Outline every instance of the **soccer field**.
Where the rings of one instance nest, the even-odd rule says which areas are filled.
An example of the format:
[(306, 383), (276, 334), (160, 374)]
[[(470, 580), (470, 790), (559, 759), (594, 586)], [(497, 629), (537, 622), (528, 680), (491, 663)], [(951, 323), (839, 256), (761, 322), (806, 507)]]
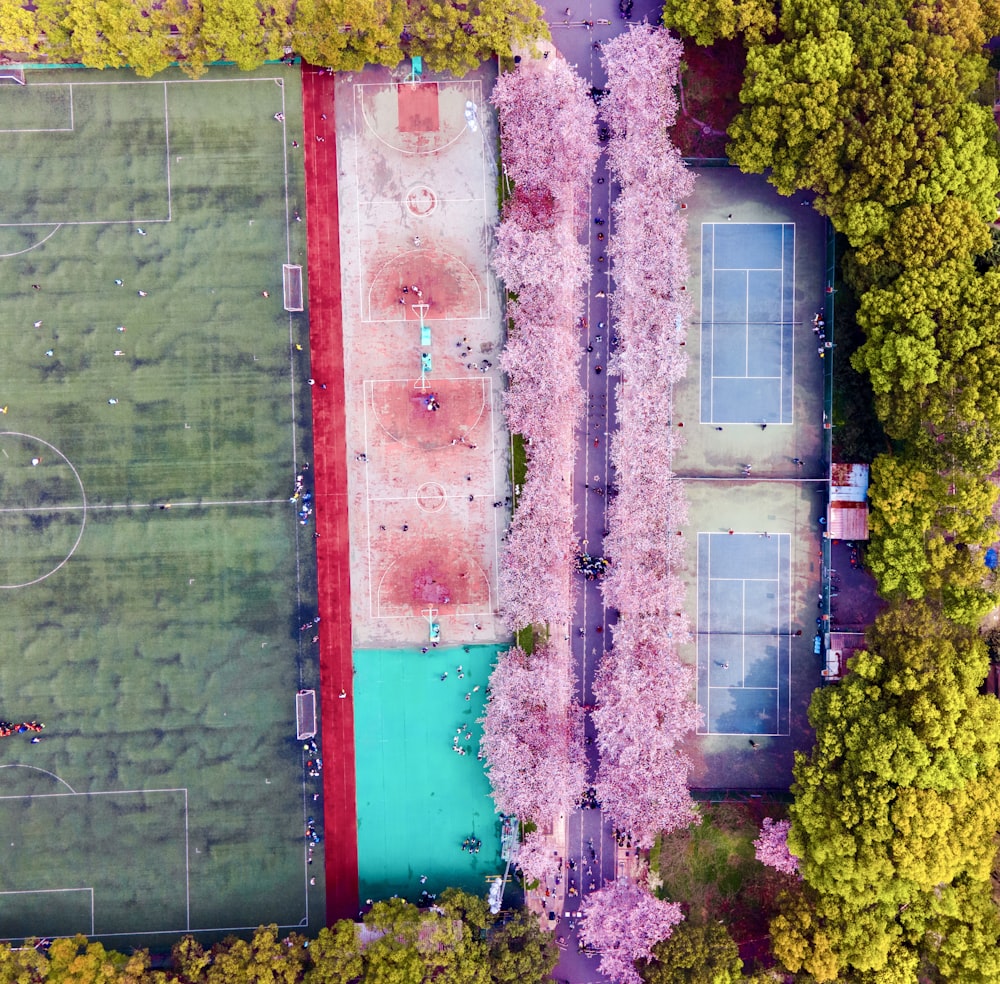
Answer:
[(311, 815), (322, 835), (321, 780), (309, 777), (295, 726), (295, 691), (316, 685), (318, 648), (314, 643), (315, 567), (312, 525), (299, 522), (301, 499), (291, 504), (297, 474), (310, 484), (308, 314), (284, 311), (282, 264), (305, 264), (304, 200), (299, 69), (269, 65), (254, 74), (219, 68), (197, 82), (171, 72), (146, 83), (116, 72), (32, 71), (25, 86), (0, 86), (0, 347), (0, 635), (6, 650), (0, 669), (0, 720), (46, 724), (38, 742), (31, 731), (0, 740), (0, 938), (85, 932), (117, 946), (163, 944), (158, 934), (213, 933), (265, 923), (318, 928), (324, 921), (322, 843), (310, 853), (303, 832)]

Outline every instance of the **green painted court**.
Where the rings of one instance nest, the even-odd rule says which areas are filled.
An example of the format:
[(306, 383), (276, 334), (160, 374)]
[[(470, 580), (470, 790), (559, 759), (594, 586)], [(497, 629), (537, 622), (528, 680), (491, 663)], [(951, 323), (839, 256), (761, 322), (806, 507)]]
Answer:
[(299, 69), (269, 66), (253, 74), (219, 68), (198, 82), (172, 72), (145, 83), (128, 72), (31, 71), (26, 86), (0, 86), (0, 183), (0, 341), (5, 359), (0, 394), (0, 586), (0, 720), (44, 722), (39, 743), (20, 733), (0, 740), (0, 938), (82, 932), (111, 940), (118, 947), (164, 944), (164, 934), (197, 931), (205, 939), (262, 922), (316, 929), (324, 922), (322, 842), (308, 863), (305, 818), (324, 814), (295, 729), (295, 691), (316, 685), (318, 648), (300, 627), (315, 614), (314, 540), (289, 498), (310, 457), (307, 315), (283, 310), (282, 264), (304, 264), (303, 182)]
[[(356, 733), (359, 873), (362, 898), (386, 898), (396, 893), (414, 902), (423, 890), (434, 894), (451, 885), (482, 895), (488, 877), (504, 873), (500, 855), (499, 823), (482, 763), (477, 757), (481, 728), (475, 721), (484, 715), (486, 683), (498, 652), (507, 647), (475, 646), (433, 650), (425, 654), (413, 649), (355, 651), (355, 729)], [(482, 842), (478, 854), (463, 850), (463, 842), (472, 837)], [(452, 750), (457, 745), (465, 754)]]

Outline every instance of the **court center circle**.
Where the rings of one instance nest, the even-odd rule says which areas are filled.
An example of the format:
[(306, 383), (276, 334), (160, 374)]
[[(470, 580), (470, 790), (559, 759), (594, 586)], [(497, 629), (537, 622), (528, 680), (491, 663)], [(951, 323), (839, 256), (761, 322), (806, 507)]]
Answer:
[(445, 492), (442, 486), (437, 483), (432, 482), (421, 485), (417, 490), (417, 503), (419, 508), (426, 512), (435, 512), (441, 510), (444, 506), (446, 499)]
[(407, 191), (405, 200), (408, 211), (415, 216), (421, 218), (428, 217), (437, 209), (438, 198), (431, 188), (423, 184), (418, 184), (413, 186)]
[(80, 544), (86, 524), (87, 503), (85, 490), (79, 474), (68, 458), (55, 446), (36, 436), (13, 431), (0, 431), (0, 590), (31, 586), (41, 582), (65, 566)]

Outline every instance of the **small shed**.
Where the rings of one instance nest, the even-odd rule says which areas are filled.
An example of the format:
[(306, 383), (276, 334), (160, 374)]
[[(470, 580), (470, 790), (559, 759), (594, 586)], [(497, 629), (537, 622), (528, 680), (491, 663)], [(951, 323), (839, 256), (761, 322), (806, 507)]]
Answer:
[(864, 464), (835, 463), (831, 467), (830, 499), (828, 504), (827, 535), (832, 539), (856, 541), (863, 541), (869, 538), (867, 497), (869, 482), (869, 466)]
[(847, 673), (847, 661), (856, 652), (865, 648), (865, 634), (860, 632), (829, 632), (826, 654), (825, 667), (821, 672), (825, 680), (832, 681), (841, 679)]

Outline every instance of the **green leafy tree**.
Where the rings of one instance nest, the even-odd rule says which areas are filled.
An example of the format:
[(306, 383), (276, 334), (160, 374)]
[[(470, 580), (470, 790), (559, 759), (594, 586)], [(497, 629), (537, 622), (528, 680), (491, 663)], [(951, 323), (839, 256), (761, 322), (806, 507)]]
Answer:
[(994, 13), (965, 4), (974, 21), (952, 36), (949, 17), (913, 16), (911, 0), (887, 0), (875, 5), (857, 0), (793, 0), (782, 5), (778, 43), (762, 40), (749, 46), (742, 100), (746, 107), (730, 128), (730, 156), (742, 169), (757, 172), (770, 169), (769, 180), (786, 196), (805, 186), (818, 192), (817, 204), (857, 246), (873, 241), (898, 209), (913, 203), (938, 204), (951, 194), (968, 200), (983, 223), (994, 218), (998, 175), (991, 112), (971, 102), (971, 95), (985, 75), (986, 63), (973, 39), (993, 30)]
[(735, 943), (721, 922), (712, 922), (700, 925), (685, 921), (675, 928), (670, 937), (653, 948), (653, 962), (639, 968), (644, 981), (648, 984), (738, 984), (742, 979), (742, 961)]
[(991, 842), (1000, 820), (1000, 702), (976, 692), (986, 670), (986, 650), (976, 633), (949, 622), (935, 606), (910, 602), (887, 610), (871, 629), (868, 649), (852, 658), (850, 675), (838, 686), (815, 693), (809, 714), (817, 739), (810, 755), (797, 754), (789, 847), (801, 859), (800, 869), (811, 891), (802, 894), (777, 928), (775, 951), (790, 970), (813, 959), (835, 975), (840, 965), (866, 972), (913, 962), (914, 930), (900, 914), (929, 905), (929, 899), (951, 884), (988, 882), (991, 854), (982, 847)]
[(536, 40), (550, 37), (541, 9), (534, 0), (473, 0), (465, 5), (433, 1), (426, 4), (409, 7), (407, 23), (403, 35), (408, 54), (423, 56), (435, 70), (464, 74), (495, 55), (506, 58), (511, 56), (515, 47), (531, 46)]
[(307, 61), (339, 70), (358, 70), (368, 63), (395, 66), (404, 56), (401, 43), (407, 12), (407, 5), (387, 0), (301, 0), (296, 4), (293, 31), (293, 46)]
[(364, 965), (356, 925), (348, 920), (340, 920), (331, 927), (322, 929), (309, 947), (311, 964), (305, 975), (305, 984), (348, 984), (362, 977)]
[(697, 45), (707, 46), (721, 39), (731, 39), (740, 34), (750, 42), (760, 42), (774, 30), (777, 22), (773, 3), (768, 0), (666, 0), (663, 11), (663, 23), (694, 40)]
[(489, 968), (491, 980), (496, 984), (539, 984), (548, 979), (558, 960), (558, 949), (552, 934), (541, 929), (537, 916), (523, 909), (489, 934)]

